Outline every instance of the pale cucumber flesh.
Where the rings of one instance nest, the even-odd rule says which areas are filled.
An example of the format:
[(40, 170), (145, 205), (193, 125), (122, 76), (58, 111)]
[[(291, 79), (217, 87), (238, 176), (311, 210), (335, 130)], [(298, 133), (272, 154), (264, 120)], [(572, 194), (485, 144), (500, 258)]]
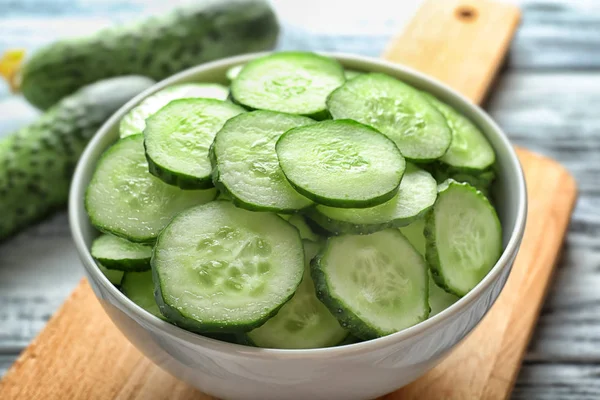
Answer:
[(143, 133), (146, 125), (146, 119), (174, 100), (184, 98), (208, 98), (212, 99), (225, 100), (228, 95), (228, 89), (220, 84), (208, 83), (190, 83), (184, 84), (174, 85), (161, 90), (149, 96), (139, 104), (128, 112), (121, 120), (119, 128), (120, 138)]
[(327, 100), (328, 109), (334, 119), (345, 119), (349, 118), (374, 127), (394, 141), (404, 156), (410, 160), (422, 162), (430, 162), (443, 156), (449, 147), (452, 139), (452, 134), (443, 115), (416, 89), (398, 80), (386, 75), (378, 73), (369, 73), (355, 77), (333, 92)]
[(441, 162), (451, 167), (468, 170), (481, 171), (489, 168), (495, 163), (495, 154), (493, 149), (480, 129), (474, 123), (451, 107), (430, 94), (424, 93), (430, 103), (443, 114), (452, 132), (452, 141), (447, 151), (440, 159)]
[(335, 346), (349, 334), (342, 328), (337, 320), (316, 296), (313, 282), (310, 276), (310, 262), (316, 255), (320, 249), (320, 245), (306, 239), (304, 243), (306, 266), (302, 282), (291, 299), (280, 309), (276, 316), (270, 319), (263, 325), (248, 333), (249, 338), (259, 347), (282, 348), (316, 348)]
[(154, 297), (154, 285), (151, 271), (146, 271), (144, 272), (127, 272), (124, 276), (121, 285), (121, 291), (132, 301), (146, 311), (161, 319), (165, 319), (159, 309)]
[(310, 116), (321, 119), (327, 115), (325, 102), (328, 95), (345, 81), (344, 70), (338, 62), (330, 58), (311, 53), (295, 52), (280, 52), (261, 57), (247, 63), (235, 78), (231, 86), (231, 92), (235, 101), (252, 109), (258, 109)]
[(440, 186), (437, 201), (426, 220), (425, 234), (427, 242), (426, 256), (436, 283), (447, 291), (458, 296), (463, 296), (477, 285), (487, 274), (498, 260), (502, 251), (502, 229), (496, 212), (485, 196), (469, 184), (448, 180)]
[(92, 256), (106, 268), (127, 271), (143, 271), (150, 269), (150, 260), (152, 252), (152, 247), (147, 245), (131, 242), (127, 240), (113, 235), (103, 234), (94, 240), (92, 244), (91, 251)]
[(419, 253), (397, 229), (389, 229), (368, 235), (346, 235), (329, 238), (324, 252), (313, 261), (312, 274), (319, 297), (339, 320), (342, 326), (354, 335), (366, 340), (400, 331), (426, 319), (429, 313), (427, 264)]
[(178, 215), (162, 232), (157, 242), (152, 260), (152, 268), (160, 288), (157, 298), (161, 311), (178, 325), (199, 332), (230, 332), (250, 330), (262, 324), (278, 310), (295, 292), (301, 280), (304, 267), (304, 251), (298, 231), (286, 221), (272, 213), (255, 213), (237, 208), (230, 202), (217, 201), (190, 209)]
[(211, 152), (213, 167), (213, 178), (215, 185), (228, 194), (238, 206), (252, 210), (261, 211), (291, 212), (311, 206), (312, 201), (298, 193), (289, 183), (281, 170), (275, 148), (276, 142), (284, 132), (295, 127), (313, 124), (313, 120), (301, 116), (265, 111), (254, 111), (230, 119), (217, 134)]
[(246, 111), (242, 108), (229, 102), (211, 99), (179, 99), (171, 102), (148, 119), (144, 131), (144, 144), (151, 173), (158, 177), (166, 183), (186, 189), (205, 189), (213, 186), (211, 176), (212, 169), (209, 157), (209, 149), (217, 133), (226, 121)]
[(437, 184), (434, 178), (427, 172), (411, 164), (407, 164), (398, 192), (392, 199), (380, 205), (368, 208), (339, 208), (317, 205), (309, 215), (316, 222), (327, 230), (335, 234), (346, 233), (370, 233), (389, 228), (405, 226), (422, 217), (433, 205), (437, 196)]
[[(446, 291), (438, 286), (432, 277), (430, 272), (429, 274), (429, 305), (431, 309), (429, 317), (431, 317), (438, 314), (459, 300), (459, 297)], [(424, 233), (425, 223), (425, 219), (420, 219), (405, 227), (399, 229), (423, 257), (425, 257), (426, 249), (426, 241)]]
[(190, 207), (213, 200), (216, 195), (215, 189), (185, 191), (165, 183), (149, 173), (144, 151), (142, 135), (135, 135), (120, 140), (105, 152), (98, 164), (86, 192), (85, 207), (93, 225), (103, 232), (110, 233), (135, 242), (152, 242), (176, 214)]
[(385, 136), (368, 126), (349, 120), (325, 121), (314, 124), (291, 129), (281, 136), (275, 146), (280, 165), (287, 179), (297, 191), (319, 204), (336, 207), (349, 208), (367, 207), (381, 204), (390, 199), (396, 194), (405, 169), (405, 161), (395, 144)]

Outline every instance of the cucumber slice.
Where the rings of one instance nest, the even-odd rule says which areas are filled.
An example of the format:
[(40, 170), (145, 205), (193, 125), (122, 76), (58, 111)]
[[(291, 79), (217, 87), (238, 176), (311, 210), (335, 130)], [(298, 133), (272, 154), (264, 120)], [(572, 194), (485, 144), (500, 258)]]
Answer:
[(344, 71), (340, 64), (334, 59), (312, 53), (300, 52), (280, 52), (261, 57), (247, 63), (232, 83), (231, 92), (233, 97), (236, 102), (252, 109), (261, 109), (310, 116), (317, 119), (323, 119), (329, 116), (325, 102), (328, 95), (336, 88), (343, 84), (345, 80)]
[(362, 72), (354, 70), (345, 70), (345, 76), (347, 80), (353, 79), (354, 78), (360, 75), (364, 74), (364, 72)]
[(426, 258), (431, 267), (432, 275), (437, 284), (445, 290), (458, 296), (463, 296), (479, 283), (491, 269), (499, 258), (502, 251), (502, 229), (496, 212), (485, 196), (473, 187), (465, 183), (448, 180), (439, 187), (438, 199), (426, 219), (425, 236), (427, 241)]
[(275, 147), (281, 168), (287, 179), (298, 192), (320, 204), (336, 207), (349, 208), (371, 207), (388, 201), (396, 194), (405, 169), (405, 161), (400, 152), (393, 142), (377, 131), (370, 127), (351, 120), (325, 121), (289, 130), (279, 138)]
[(218, 196), (217, 194), (216, 200), (232, 201), (231, 197), (229, 194), (222, 191), (218, 191)]
[[(230, 333), (226, 334), (228, 335), (233, 335), (235, 340), (230, 342), (235, 343), (241, 345), (252, 347), (257, 347), (255, 343), (249, 338), (247, 332), (237, 332), (232, 334)], [(223, 335), (225, 334), (220, 334)]]
[(496, 178), (495, 171), (491, 169), (479, 171), (471, 170), (467, 172), (465, 169), (450, 167), (441, 163), (437, 163), (433, 169), (433, 175), (439, 184), (444, 182), (448, 179), (452, 179), (458, 182), (465, 182), (478, 189), (487, 196), (488, 196), (491, 187)]
[(201, 336), (202, 336), (217, 340), (230, 343), (250, 346), (254, 346), (248, 339), (246, 334), (242, 332), (238, 333), (202, 333)]
[(337, 344), (347, 336), (348, 332), (342, 328), (337, 320), (316, 296), (314, 285), (310, 276), (310, 262), (320, 250), (320, 246), (312, 241), (305, 240), (304, 245), (306, 264), (303, 280), (294, 295), (279, 311), (277, 315), (268, 320), (265, 324), (253, 330), (247, 334), (251, 341), (258, 347), (289, 349), (300, 349), (329, 347)]
[(91, 255), (106, 268), (125, 271), (144, 271), (150, 269), (150, 260), (152, 253), (152, 247), (144, 244), (134, 243), (122, 238), (113, 235), (103, 234), (94, 240), (91, 249)]
[[(429, 271), (429, 305), (431, 310), (429, 317), (431, 317), (441, 312), (459, 300), (459, 297), (447, 292), (436, 284)], [(424, 235), (425, 221), (424, 219), (420, 219), (401, 229), (400, 230), (420, 254), (425, 258), (426, 248), (426, 240)]]
[(337, 346), (343, 346), (358, 343), (363, 341), (359, 338), (351, 334), (348, 334), (342, 341), (337, 344)]
[(450, 146), (452, 135), (444, 117), (418, 90), (396, 79), (380, 73), (370, 73), (358, 76), (348, 81), (329, 96), (327, 103), (328, 108), (334, 119), (342, 119), (349, 118), (374, 127), (394, 141), (404, 156), (411, 161), (428, 162), (442, 157)]
[(463, 169), (467, 172), (474, 170), (475, 172), (485, 170), (491, 167), (495, 161), (495, 152), (480, 129), (472, 122), (453, 108), (439, 100), (431, 94), (422, 92), (430, 103), (444, 115), (452, 133), (452, 141), (446, 153), (440, 159), (441, 162), (457, 169)]
[(425, 223), (425, 219), (421, 218), (404, 227), (400, 227), (400, 231), (409, 241), (422, 256), (425, 257), (426, 251), (426, 240), (424, 235)]
[(321, 300), (338, 319), (342, 326), (361, 339), (366, 340), (394, 333), (427, 319), (429, 313), (427, 265), (421, 255), (397, 229), (388, 229), (368, 235), (346, 235), (329, 238), (324, 252), (313, 260), (311, 274), (315, 284), (317, 295)]
[(213, 164), (213, 178), (215, 185), (232, 197), (234, 203), (240, 207), (257, 211), (290, 212), (311, 206), (312, 201), (297, 193), (286, 179), (280, 167), (275, 149), (275, 143), (284, 132), (295, 127), (315, 123), (311, 119), (301, 116), (265, 111), (256, 111), (240, 115), (229, 120), (217, 134), (211, 150), (211, 157)]
[(453, 294), (446, 291), (438, 286), (430, 273), (429, 276), (429, 305), (431, 310), (429, 317), (433, 317), (449, 307), (461, 298)]
[(304, 268), (304, 255), (302, 242), (296, 229), (274, 213), (255, 213), (237, 208), (231, 202), (215, 201), (182, 212), (163, 230), (158, 239), (152, 260), (152, 267), (158, 287), (156, 298), (162, 313), (172, 322), (189, 330), (199, 332), (225, 332), (248, 331), (261, 325), (272, 316), (291, 298), (301, 281)]
[(216, 134), (227, 120), (246, 111), (233, 103), (211, 99), (180, 99), (171, 102), (146, 120), (146, 127), (144, 131), (144, 143), (149, 166), (149, 171), (166, 183), (186, 189), (205, 189), (213, 186), (211, 176), (212, 167), (209, 157), (209, 149)]
[(122, 119), (119, 127), (120, 137), (125, 137), (136, 134), (142, 134), (146, 125), (146, 119), (158, 111), (163, 107), (173, 100), (184, 98), (209, 98), (221, 100), (227, 99), (228, 93), (228, 88), (219, 84), (207, 83), (189, 83), (176, 85), (166, 88), (157, 92), (143, 100), (140, 104), (128, 112)]
[(315, 242), (320, 242), (322, 238), (318, 234), (314, 233), (305, 220), (301, 215), (295, 214), (288, 219), (287, 219), (289, 223), (298, 229), (301, 238), (304, 239)]
[(151, 271), (146, 271), (142, 272), (126, 272), (124, 275), (121, 286), (121, 291), (132, 301), (146, 311), (159, 318), (164, 320), (165, 318), (161, 313), (154, 297), (154, 285)]
[(226, 71), (226, 76), (229, 81), (234, 81), (237, 77), (241, 71), (243, 69), (244, 65), (237, 65), (230, 68)]
[[(306, 217), (305, 222), (313, 232), (323, 238), (327, 238), (327, 237), (331, 236), (331, 232), (328, 231), (322, 227), (313, 220), (311, 218), (307, 218)], [(310, 212), (310, 208), (309, 211), (307, 212)]]
[(327, 230), (335, 234), (346, 233), (366, 234), (389, 228), (404, 226), (421, 217), (433, 206), (437, 196), (437, 184), (434, 178), (427, 172), (408, 163), (397, 194), (390, 200), (380, 205), (368, 208), (336, 208), (318, 205), (308, 212), (309, 217)]
[(161, 231), (176, 214), (192, 206), (208, 202), (216, 198), (216, 189), (197, 191), (184, 191), (176, 187), (166, 184), (149, 173), (144, 151), (142, 135), (134, 135), (120, 140), (105, 152), (99, 161), (90, 183), (86, 191), (85, 206), (92, 224), (102, 232), (113, 234), (135, 242), (153, 242)]
[(97, 264), (100, 270), (107, 278), (112, 284), (116, 286), (120, 286), (123, 278), (124, 272), (119, 270), (114, 270), (108, 269), (100, 264)]

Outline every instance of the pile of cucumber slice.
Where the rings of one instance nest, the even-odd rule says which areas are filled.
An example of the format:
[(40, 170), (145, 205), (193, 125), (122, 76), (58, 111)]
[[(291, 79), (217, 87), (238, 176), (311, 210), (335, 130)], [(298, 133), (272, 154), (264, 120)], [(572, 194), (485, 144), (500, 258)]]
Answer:
[(473, 122), (437, 98), (388, 75), (345, 70), (335, 59), (307, 52), (280, 52), (261, 57), (228, 70), (229, 88), (221, 82), (191, 83), (171, 86), (148, 97), (121, 120), (121, 138), (103, 154), (87, 189), (85, 205), (91, 222), (101, 233), (90, 249), (101, 271), (132, 301), (151, 315), (209, 338), (251, 346), (287, 349), (316, 348), (347, 345), (384, 336), (409, 328), (443, 311), (473, 289), (495, 265), (502, 251), (502, 228), (489, 195), (493, 193), (495, 154), (483, 133)]

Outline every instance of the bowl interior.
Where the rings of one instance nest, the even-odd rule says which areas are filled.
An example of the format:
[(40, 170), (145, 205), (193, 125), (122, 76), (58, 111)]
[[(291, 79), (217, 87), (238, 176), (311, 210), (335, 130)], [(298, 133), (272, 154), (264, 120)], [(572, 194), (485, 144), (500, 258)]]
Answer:
[[(488, 115), (461, 95), (433, 79), (406, 67), (366, 57), (338, 54), (328, 54), (338, 59), (345, 68), (368, 72), (381, 72), (402, 80), (418, 88), (429, 92), (457, 109), (480, 127), (496, 151), (497, 159), (496, 167), (497, 179), (494, 190), (494, 200), (503, 228), (503, 241), (504, 251), (499, 261), (477, 287), (452, 306), (434, 317), (415, 326), (390, 336), (403, 335), (417, 332), (420, 325), (427, 324), (446, 318), (475, 298), (505, 268), (510, 268), (509, 258), (519, 246), (524, 231), (526, 208), (526, 194), (523, 174), (514, 150), (506, 137)], [(119, 122), (125, 114), (147, 96), (170, 85), (191, 82), (214, 82), (227, 84), (226, 72), (230, 67), (244, 63), (258, 56), (256, 53), (226, 59), (206, 64), (186, 70), (158, 83), (126, 104), (106, 122), (88, 145), (79, 162), (73, 179), (69, 202), (70, 224), (75, 243), (88, 275), (95, 282), (117, 292), (96, 266), (88, 250), (92, 241), (99, 233), (91, 226), (85, 210), (83, 201), (85, 191), (101, 154), (118, 139)], [(134, 309), (138, 307), (118, 292), (117, 298), (122, 298), (127, 308)], [(146, 318), (161, 321), (147, 313)]]

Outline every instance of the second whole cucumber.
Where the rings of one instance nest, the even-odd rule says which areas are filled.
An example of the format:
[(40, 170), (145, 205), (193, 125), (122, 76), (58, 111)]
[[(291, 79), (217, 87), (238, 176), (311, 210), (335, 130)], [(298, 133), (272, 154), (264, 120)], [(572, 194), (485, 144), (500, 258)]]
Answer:
[(3, 211), (3, 216), (0, 220), (0, 241), (37, 221), (66, 204), (73, 170), (86, 144), (106, 120), (125, 103), (138, 94), (147, 89), (154, 83), (151, 79), (138, 76), (127, 76), (102, 81), (85, 87), (64, 99), (45, 113), (36, 121), (0, 141), (0, 207)]
[(266, 50), (274, 47), (279, 31), (276, 17), (267, 0), (200, 0), (164, 15), (153, 17), (135, 24), (105, 29), (91, 36), (58, 41), (39, 50), (16, 72), (4, 73), (8, 76), (17, 76), (16, 84), (30, 103), (41, 109), (47, 109), (62, 98), (74, 92), (81, 87), (99, 80), (122, 75), (141, 75), (160, 80), (182, 70), (211, 60), (239, 54)]

